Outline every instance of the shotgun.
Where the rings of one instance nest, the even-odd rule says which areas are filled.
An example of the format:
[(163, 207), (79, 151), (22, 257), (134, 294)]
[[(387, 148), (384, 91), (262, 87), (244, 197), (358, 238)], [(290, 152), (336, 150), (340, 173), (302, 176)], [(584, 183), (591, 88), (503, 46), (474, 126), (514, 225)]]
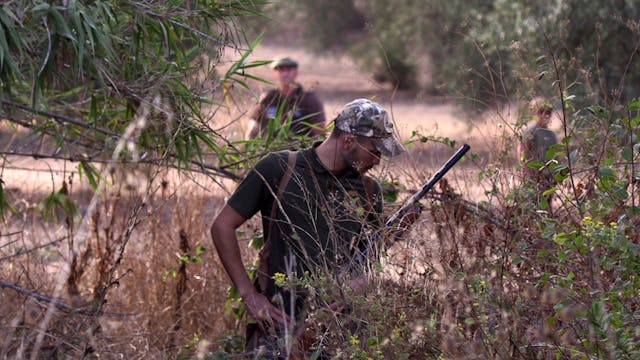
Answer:
[(382, 234), (386, 233), (394, 228), (402, 219), (433, 187), (466, 153), (470, 148), (469, 144), (464, 144), (432, 177), (421, 189), (405, 201), (402, 207), (398, 210), (389, 218), (385, 224), (385, 231), (376, 235), (365, 249), (354, 254), (346, 266), (340, 273), (340, 277), (351, 272), (365, 260), (366, 256), (375, 244), (382, 240)]
[[(338, 274), (338, 278), (344, 278), (345, 275), (351, 273), (364, 262), (369, 251), (383, 238), (383, 234), (393, 229), (402, 219), (431, 189), (466, 153), (470, 148), (469, 144), (464, 144), (432, 177), (421, 189), (405, 201), (402, 207), (398, 210), (389, 218), (385, 224), (385, 231), (376, 233), (378, 235), (361, 251), (356, 253)], [(316, 334), (310, 322), (306, 320), (303, 325), (299, 327), (294, 336), (295, 340), (291, 360), (302, 359), (306, 357), (299, 357), (300, 354), (308, 354), (308, 350), (316, 342)]]

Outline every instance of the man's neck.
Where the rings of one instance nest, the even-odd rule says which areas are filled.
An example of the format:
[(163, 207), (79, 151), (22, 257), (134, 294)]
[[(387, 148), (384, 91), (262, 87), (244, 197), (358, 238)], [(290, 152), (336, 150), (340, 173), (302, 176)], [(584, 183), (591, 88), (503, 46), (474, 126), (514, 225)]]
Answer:
[(290, 96), (297, 90), (298, 86), (296, 83), (289, 83), (287, 84), (281, 84), (279, 88), (280, 92), (286, 96)]
[(321, 143), (318, 147), (314, 149), (320, 161), (329, 171), (334, 172), (339, 172), (345, 170), (347, 167), (344, 158), (340, 155), (338, 142), (334, 139), (328, 138)]

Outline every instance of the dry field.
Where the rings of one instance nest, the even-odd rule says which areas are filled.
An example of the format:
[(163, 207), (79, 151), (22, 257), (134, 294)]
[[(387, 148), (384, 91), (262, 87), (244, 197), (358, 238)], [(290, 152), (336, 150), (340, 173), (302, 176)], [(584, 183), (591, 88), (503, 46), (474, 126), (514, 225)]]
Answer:
[[(0, 357), (64, 357), (95, 353), (108, 358), (157, 358), (182, 352), (192, 353), (197, 346), (214, 349), (217, 340), (240, 329), (240, 324), (225, 309), (228, 281), (213, 250), (208, 231), (214, 216), (234, 186), (234, 182), (201, 176), (143, 169), (115, 173), (109, 177), (111, 185), (94, 194), (90, 193), (77, 174), (76, 164), (57, 161), (10, 157), (5, 159), (2, 176), (8, 195), (19, 211), (0, 231), (0, 280), (9, 284), (20, 284), (20, 289), (0, 288), (0, 343)], [(333, 119), (344, 103), (360, 97), (372, 98), (389, 109), (402, 139), (409, 139), (413, 131), (471, 144), (476, 159), (459, 164), (447, 177), (454, 191), (470, 201), (484, 200), (485, 187), (477, 179), (477, 172), (492, 166), (499, 167), (505, 156), (499, 151), (513, 145), (513, 132), (509, 130), (516, 112), (515, 108), (502, 109), (481, 119), (465, 119), (457, 116), (451, 103), (445, 99), (393, 91), (375, 83), (345, 56), (315, 56), (298, 49), (278, 44), (260, 46), (250, 59), (270, 59), (279, 54), (289, 55), (300, 62), (300, 81), (306, 88), (315, 90), (324, 103), (328, 119)], [(383, 178), (398, 179), (413, 190), (423, 182), (456, 150), (442, 144), (429, 142), (417, 145), (395, 162), (384, 161), (375, 174)], [(247, 126), (243, 114), (266, 85), (252, 82), (252, 93), (239, 90), (232, 107), (219, 110), (211, 125), (232, 140), (239, 139)], [(40, 196), (60, 188), (64, 180), (72, 185), (68, 192), (79, 202), (79, 215), (73, 219), (44, 220), (34, 215)], [(413, 249), (410, 241), (397, 247), (399, 251), (427, 258), (439, 247), (436, 242), (431, 249)], [(102, 317), (92, 317), (75, 310), (91, 311), (95, 298), (107, 293)], [(28, 141), (4, 132), (0, 146), (8, 146), (13, 141)], [(244, 243), (250, 238), (258, 223), (252, 220), (245, 229)], [(270, 69), (258, 69), (252, 74), (270, 78)], [(53, 308), (53, 298), (60, 299), (65, 307)], [(256, 255), (247, 249), (247, 262)], [(75, 231), (68, 228), (69, 221), (73, 221)], [(234, 54), (227, 54), (225, 59), (233, 59)], [(422, 239), (414, 230), (412, 237)]]

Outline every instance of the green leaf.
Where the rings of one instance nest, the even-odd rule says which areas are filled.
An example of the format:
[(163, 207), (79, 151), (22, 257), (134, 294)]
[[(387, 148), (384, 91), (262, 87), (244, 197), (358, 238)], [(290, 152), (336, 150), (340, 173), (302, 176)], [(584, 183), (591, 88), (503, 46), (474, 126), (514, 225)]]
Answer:
[(94, 190), (97, 190), (99, 184), (98, 180), (102, 178), (101, 174), (91, 165), (87, 162), (81, 161), (78, 166), (80, 176), (84, 175), (87, 179), (89, 183)]
[(264, 237), (262, 236), (255, 236), (251, 238), (248, 244), (249, 246), (250, 247), (256, 250), (260, 250), (264, 245)]
[(38, 210), (42, 212), (45, 217), (52, 218), (59, 221), (63, 218), (69, 221), (72, 226), (74, 218), (78, 211), (77, 206), (73, 200), (69, 197), (66, 183), (63, 183), (62, 187), (57, 192), (53, 192), (44, 198), (38, 206)]
[(49, 9), (48, 14), (52, 19), (55, 26), (55, 32), (59, 35), (70, 40), (74, 43), (78, 43), (76, 39), (70, 30), (66, 21), (62, 14), (60, 13), (59, 9), (63, 9), (65, 8), (55, 6)]
[(5, 214), (6, 211), (8, 211), (15, 215), (19, 215), (17, 211), (9, 202), (4, 191), (4, 182), (1, 177), (0, 180), (0, 217), (4, 223), (6, 221)]
[(549, 207), (548, 199), (545, 197), (541, 197), (540, 200), (539, 204), (541, 209), (544, 210), (548, 209)]
[(540, 161), (531, 161), (527, 163), (527, 167), (531, 169), (540, 169), (545, 167), (545, 163)]
[(568, 256), (566, 251), (559, 251), (557, 254), (558, 260), (563, 263), (567, 261)]
[(640, 99), (635, 99), (629, 103), (628, 108), (631, 111), (639, 111), (640, 109)]
[(548, 197), (550, 195), (554, 194), (557, 190), (557, 186), (555, 186), (551, 188), (544, 191), (543, 194), (544, 197)]
[(599, 177), (603, 180), (615, 180), (616, 178), (616, 173), (613, 169), (609, 168), (601, 167), (599, 169)]
[(615, 198), (622, 201), (626, 201), (629, 197), (629, 193), (623, 188), (618, 188), (614, 193)]
[(626, 146), (621, 149), (621, 157), (626, 161), (631, 162), (633, 158), (633, 151), (631, 148), (631, 147)]
[(559, 233), (553, 238), (554, 242), (560, 245), (564, 245), (570, 238), (570, 237), (568, 234), (564, 233)]
[(36, 12), (47, 12), (50, 8), (51, 6), (47, 3), (40, 3), (33, 7), (33, 11)]
[(561, 183), (568, 178), (569, 174), (569, 170), (568, 167), (566, 168), (564, 168), (559, 171), (554, 173), (554, 179), (557, 183)]

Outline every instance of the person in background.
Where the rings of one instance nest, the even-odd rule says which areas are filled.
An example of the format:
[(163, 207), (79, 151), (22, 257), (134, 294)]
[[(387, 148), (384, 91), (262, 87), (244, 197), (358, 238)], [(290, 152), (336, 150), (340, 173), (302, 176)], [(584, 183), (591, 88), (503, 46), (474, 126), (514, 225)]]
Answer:
[(536, 168), (532, 168), (526, 165), (533, 161), (547, 163), (546, 154), (548, 149), (553, 145), (557, 144), (558, 141), (555, 133), (549, 129), (553, 108), (550, 102), (541, 97), (535, 97), (529, 104), (529, 108), (534, 124), (525, 130), (522, 140), (518, 149), (518, 158), (523, 164), (523, 171), (525, 179), (531, 180), (541, 185), (545, 190), (551, 186), (553, 179), (551, 172), (546, 167)]
[[(298, 73), (298, 63), (289, 57), (279, 57), (270, 64), (278, 87), (261, 94), (259, 101), (249, 112), (250, 121), (247, 138), (252, 139), (266, 136), (269, 128), (269, 122), (278, 119), (282, 123), (290, 119), (291, 123), (290, 131), (296, 135), (304, 135), (312, 137), (317, 137), (324, 134), (325, 126), (325, 115), (322, 103), (314, 92), (306, 91), (296, 80)], [(278, 130), (281, 124), (276, 124)]]
[[(304, 327), (307, 308), (308, 294), (304, 286), (284, 285), (276, 279), (308, 279), (316, 274), (335, 278), (340, 283), (355, 289), (365, 283), (361, 271), (342, 277), (340, 269), (350, 266), (354, 255), (371, 248), (374, 236), (384, 233), (383, 239), (397, 238), (402, 231), (384, 231), (382, 190), (379, 183), (365, 174), (379, 163), (382, 155), (392, 157), (404, 152), (404, 148), (394, 133), (392, 124), (385, 110), (377, 103), (364, 99), (358, 99), (346, 104), (334, 121), (335, 126), (328, 138), (296, 153), (288, 150), (270, 153), (259, 161), (240, 184), (215, 219), (211, 228), (211, 235), (219, 257), (230, 278), (243, 300), (248, 313), (257, 322), (247, 327), (247, 349), (267, 358), (289, 358), (291, 351), (282, 348), (284, 341)], [(236, 230), (259, 211), (261, 215), (265, 243), (260, 252), (256, 282), (252, 281), (241, 258)], [(418, 205), (414, 211), (405, 216), (399, 229), (404, 229), (418, 218), (421, 209)], [(337, 305), (332, 309), (340, 309), (343, 305)]]

